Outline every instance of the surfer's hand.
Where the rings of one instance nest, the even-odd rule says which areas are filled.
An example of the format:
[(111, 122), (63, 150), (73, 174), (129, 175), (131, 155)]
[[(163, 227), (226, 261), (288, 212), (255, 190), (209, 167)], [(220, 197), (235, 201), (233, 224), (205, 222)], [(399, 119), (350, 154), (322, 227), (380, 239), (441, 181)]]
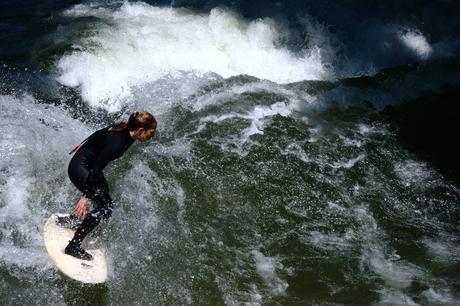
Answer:
[(81, 219), (83, 219), (86, 217), (89, 199), (85, 197), (82, 197), (78, 202), (75, 208), (74, 212), (77, 217)]

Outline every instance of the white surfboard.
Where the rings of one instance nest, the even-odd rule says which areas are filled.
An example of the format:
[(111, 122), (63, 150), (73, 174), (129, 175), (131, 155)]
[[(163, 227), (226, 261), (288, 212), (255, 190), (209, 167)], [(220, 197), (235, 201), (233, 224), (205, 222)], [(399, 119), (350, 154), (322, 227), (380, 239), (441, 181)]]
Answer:
[(106, 282), (107, 278), (107, 264), (104, 253), (99, 249), (87, 249), (86, 251), (93, 256), (93, 260), (81, 260), (72, 256), (65, 254), (64, 250), (70, 240), (73, 238), (74, 230), (64, 228), (56, 224), (57, 216), (67, 216), (64, 214), (54, 214), (46, 221), (44, 228), (44, 239), (46, 248), (49, 255), (53, 262), (60, 271), (69, 277), (80, 282), (93, 284)]

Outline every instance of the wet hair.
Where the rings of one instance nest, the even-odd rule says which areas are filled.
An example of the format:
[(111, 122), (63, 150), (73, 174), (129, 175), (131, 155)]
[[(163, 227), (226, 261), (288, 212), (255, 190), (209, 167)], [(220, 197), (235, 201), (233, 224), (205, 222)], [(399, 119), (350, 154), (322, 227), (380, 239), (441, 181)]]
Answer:
[(156, 128), (157, 122), (153, 115), (148, 112), (133, 112), (130, 116), (127, 122), (122, 122), (112, 127), (111, 131), (121, 132), (124, 131), (131, 131), (136, 130), (140, 128), (149, 129)]

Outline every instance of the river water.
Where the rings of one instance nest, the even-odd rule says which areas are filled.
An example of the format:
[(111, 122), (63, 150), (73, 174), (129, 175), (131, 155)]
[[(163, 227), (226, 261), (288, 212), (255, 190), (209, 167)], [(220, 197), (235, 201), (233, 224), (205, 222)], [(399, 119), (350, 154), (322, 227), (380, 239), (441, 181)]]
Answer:
[[(367, 1), (323, 1), (319, 3), (259, 1), (171, 1), (129, 2), (92, 0), (78, 4), (74, 1), (33, 1), (0, 3), (0, 111), (0, 305), (451, 305), (460, 304), (460, 202), (458, 156), (458, 106), (447, 103), (460, 92), (460, 41), (455, 29), (460, 20), (459, 5), (453, 1), (389, 1), (377, 5)], [(151, 142), (134, 144), (124, 156), (105, 169), (116, 208), (112, 219), (94, 232), (98, 244), (105, 248), (110, 265), (110, 279), (105, 285), (83, 286), (61, 275), (48, 259), (40, 230), (50, 213), (70, 211), (80, 196), (67, 177), (68, 152), (94, 130), (124, 119), (134, 110), (152, 111), (159, 123), (156, 137)], [(409, 136), (403, 133), (415, 119), (416, 124)]]

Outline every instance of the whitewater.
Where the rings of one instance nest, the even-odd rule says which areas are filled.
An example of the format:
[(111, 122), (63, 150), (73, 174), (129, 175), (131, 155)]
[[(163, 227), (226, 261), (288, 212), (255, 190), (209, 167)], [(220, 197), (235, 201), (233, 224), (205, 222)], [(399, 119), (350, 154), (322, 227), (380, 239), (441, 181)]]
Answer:
[[(455, 135), (455, 127), (437, 132), (445, 122), (455, 122), (456, 109), (449, 109), (460, 84), (459, 41), (447, 25), (455, 20), (453, 3), (435, 8), (428, 2), (414, 8), (395, 5), (399, 12), (383, 18), (366, 4), (329, 2), (327, 11), (322, 4), (251, 3), (177, 2), (86, 1), (80, 4), (51, 2), (32, 4), (30, 16), (14, 3), (5, 9), (4, 41), (9, 43), (0, 52), (0, 304), (5, 305), (64, 305), (85, 304), (118, 305), (365, 305), (454, 305), (460, 303), (459, 280), (460, 249), (458, 224), (460, 191), (454, 163), (446, 165), (421, 149), (424, 143), (413, 145), (402, 137), (412, 119), (427, 113), (423, 122), (440, 135)], [(71, 212), (80, 195), (67, 177), (68, 152), (92, 131), (125, 119), (134, 110), (152, 111), (159, 123), (154, 141), (133, 145), (127, 153), (104, 171), (116, 206), (112, 220), (96, 230), (97, 243), (105, 249), (110, 264), (109, 281), (101, 286), (83, 286), (61, 275), (48, 259), (41, 232), (44, 222), (53, 212)], [(434, 24), (429, 17), (444, 15), (443, 24)], [(451, 150), (456, 149), (454, 138), (449, 138)], [(430, 102), (436, 112), (424, 110)], [(437, 118), (440, 108), (445, 117)]]

